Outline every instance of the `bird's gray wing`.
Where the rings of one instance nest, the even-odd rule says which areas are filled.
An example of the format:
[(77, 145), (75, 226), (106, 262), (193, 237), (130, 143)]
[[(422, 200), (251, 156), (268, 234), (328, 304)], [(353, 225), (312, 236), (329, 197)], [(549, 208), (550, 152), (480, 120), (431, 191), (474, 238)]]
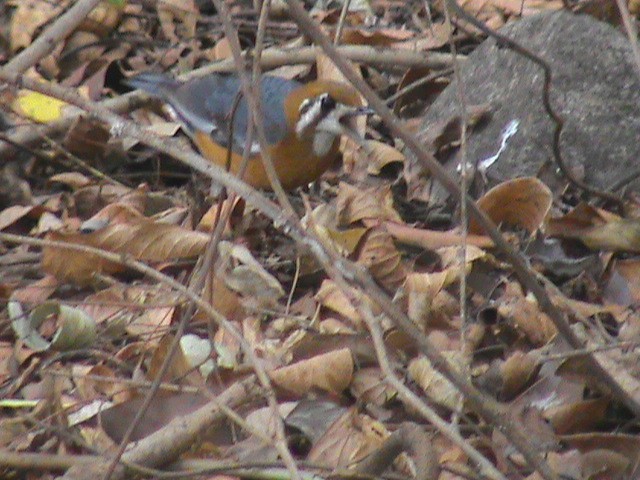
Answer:
[[(203, 77), (180, 86), (170, 103), (182, 121), (191, 129), (197, 129), (209, 132), (217, 143), (227, 147), (229, 142), (229, 131), (233, 115), (233, 152), (242, 153), (245, 142), (248, 118), (248, 109), (246, 99), (241, 95), (240, 82), (236, 76), (215, 75)], [(263, 76), (261, 85), (263, 118), (267, 142), (274, 145), (286, 135), (287, 127), (282, 98), (301, 85), (297, 82), (270, 76)], [(251, 152), (257, 152), (257, 141), (255, 133)], [(234, 112), (235, 101), (239, 102)]]

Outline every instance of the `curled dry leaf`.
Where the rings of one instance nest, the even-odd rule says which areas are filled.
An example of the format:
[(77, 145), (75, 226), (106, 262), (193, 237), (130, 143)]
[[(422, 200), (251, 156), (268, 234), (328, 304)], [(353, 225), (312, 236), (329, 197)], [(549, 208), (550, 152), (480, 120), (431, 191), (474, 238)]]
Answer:
[(636, 258), (626, 259), (617, 259), (616, 257), (609, 267), (609, 278), (606, 286), (604, 290), (605, 300), (610, 303), (627, 306), (640, 303), (640, 260)]
[[(510, 226), (523, 229), (532, 234), (542, 228), (549, 212), (553, 200), (551, 191), (543, 182), (534, 177), (523, 177), (504, 182), (491, 189), (477, 201), (478, 208), (488, 215), (491, 220), (497, 225), (506, 224)], [(469, 232), (473, 234), (481, 234), (485, 232), (473, 217), (469, 224)]]
[[(457, 266), (459, 266), (461, 259), (461, 248), (456, 246), (456, 247), (447, 246), (437, 249), (437, 254), (439, 255), (443, 268), (447, 268)], [(474, 261), (486, 258), (487, 257), (487, 253), (479, 247), (472, 245), (467, 245), (465, 249), (465, 256), (464, 261), (467, 266), (471, 265)]]
[(176, 32), (179, 28), (183, 29), (180, 36), (188, 38), (194, 38), (196, 34), (196, 26), (198, 15), (198, 8), (193, 0), (165, 0), (157, 4), (157, 11), (163, 33), (172, 43), (180, 44), (180, 38)]
[(80, 25), (78, 29), (94, 33), (99, 36), (105, 36), (116, 29), (124, 12), (125, 1), (103, 0), (89, 14)]
[(226, 36), (220, 39), (213, 47), (213, 55), (215, 57), (210, 60), (223, 60), (228, 58), (232, 58), (232, 52), (230, 42)]
[[(60, 53), (60, 60), (56, 63), (60, 70), (57, 76), (66, 77), (77, 69), (94, 61), (99, 62), (105, 58), (105, 52), (106, 48), (97, 33), (86, 31), (75, 31), (66, 41), (64, 47)], [(91, 91), (91, 87), (96, 85), (88, 80), (83, 87), (83, 91), (86, 91), (85, 87)], [(98, 98), (101, 92), (94, 91), (94, 98)], [(93, 77), (94, 80), (98, 80), (98, 77)], [(97, 70), (96, 75), (100, 76)], [(98, 82), (102, 86), (103, 82)]]
[(368, 368), (362, 368), (355, 372), (352, 384), (351, 383), (350, 390), (354, 397), (367, 404), (372, 404), (380, 407), (384, 407), (397, 396), (397, 392), (384, 381), (384, 374), (378, 367), (370, 367)]
[[(104, 337), (117, 338), (126, 334), (149, 338), (157, 336), (159, 332), (164, 332), (170, 324), (181, 297), (175, 292), (170, 291), (161, 286), (117, 284), (87, 297), (78, 307), (93, 317), (102, 328)], [(148, 343), (154, 344), (153, 340)]]
[(108, 398), (118, 403), (122, 402), (131, 398), (136, 395), (136, 391), (129, 383), (125, 382), (118, 376), (116, 371), (105, 365), (96, 365), (92, 366), (79, 366), (73, 367), (72, 373), (81, 399), (85, 401), (89, 401), (99, 396), (102, 398)]
[(362, 316), (361, 315), (342, 291), (332, 280), (324, 280), (315, 296), (316, 300), (324, 307), (328, 308), (333, 311), (338, 313), (352, 322), (356, 326), (361, 324), (362, 320)]
[(393, 207), (393, 198), (390, 186), (378, 187), (362, 190), (343, 182), (339, 186), (336, 204), (338, 223), (341, 225), (350, 225), (356, 222), (366, 219), (374, 219), (380, 221), (388, 220), (393, 222), (402, 223), (401, 217)]
[(525, 297), (520, 286), (516, 282), (511, 282), (506, 285), (504, 293), (498, 302), (498, 311), (500, 315), (512, 321), (518, 329), (524, 333), (531, 343), (537, 346), (541, 346), (545, 345), (554, 338), (557, 333), (557, 329), (551, 320), (545, 313), (540, 310), (539, 306), (531, 294)]
[[(486, 24), (489, 29), (496, 30), (503, 26), (509, 18), (535, 14), (548, 10), (558, 10), (563, 8), (563, 3), (559, 0), (462, 0), (458, 2), (464, 10), (474, 17)], [(434, 6), (438, 12), (443, 12), (444, 0), (438, 0)], [(468, 25), (468, 22), (464, 21), (465, 27), (473, 31), (477, 31), (476, 27)]]
[(225, 234), (229, 234), (233, 226), (240, 222), (244, 214), (245, 202), (241, 197), (234, 197), (225, 200), (221, 206), (219, 202), (217, 202), (212, 205), (202, 217), (196, 229), (200, 231), (212, 232), (219, 218), (223, 218), (227, 215), (229, 215), (229, 220), (225, 228)]
[(515, 351), (501, 366), (500, 371), (502, 378), (502, 398), (507, 399), (512, 399), (528, 385), (537, 374), (541, 366), (539, 355), (532, 351), (525, 353), (521, 351)]
[(340, 394), (348, 387), (352, 380), (354, 368), (352, 355), (348, 347), (337, 350), (313, 357), (275, 370), (270, 373), (271, 380), (281, 388), (297, 395), (303, 395), (315, 388), (321, 389), (336, 394)]
[(102, 158), (105, 154), (110, 136), (108, 128), (102, 123), (84, 116), (78, 116), (68, 130), (63, 141), (63, 146), (73, 154), (81, 158)]
[(23, 218), (39, 218), (44, 213), (45, 209), (41, 206), (35, 206), (31, 205), (27, 206), (18, 205), (14, 205), (0, 211), (0, 231), (1, 231), (11, 226)]
[(452, 27), (446, 22), (441, 23), (432, 23), (429, 28), (423, 31), (420, 36), (394, 44), (394, 48), (403, 49), (414, 51), (423, 51), (437, 49), (442, 47), (448, 44), (452, 31)]
[(392, 29), (375, 29), (354, 28), (344, 31), (341, 38), (341, 43), (346, 44), (367, 45), (377, 47), (388, 47), (400, 41), (405, 41), (415, 36), (414, 32), (408, 30)]
[(78, 214), (81, 218), (86, 218), (100, 211), (104, 206), (116, 201), (133, 191), (129, 188), (124, 186), (109, 184), (104, 185), (92, 184), (78, 188), (74, 191), (73, 198)]
[(125, 224), (129, 222), (138, 222), (144, 218), (139, 210), (133, 205), (117, 202), (108, 205), (103, 208), (93, 216), (82, 223), (81, 230), (85, 233), (98, 231), (111, 224)]
[(588, 248), (615, 251), (640, 252), (640, 221), (634, 218), (630, 219), (625, 219), (601, 209), (597, 209), (586, 204), (581, 204), (564, 216), (559, 218), (551, 219), (548, 226), (548, 234), (562, 238), (572, 238), (581, 240)]
[(449, 295), (444, 288), (457, 282), (462, 274), (468, 274), (474, 261), (485, 257), (486, 253), (479, 248), (469, 246), (466, 251), (466, 262), (464, 266), (460, 267), (460, 247), (446, 247), (438, 250), (443, 268), (441, 272), (425, 273), (411, 273), (407, 275), (397, 299), (405, 302), (408, 315), (418, 325), (424, 327), (432, 327), (436, 325), (447, 325), (452, 314), (451, 304), (449, 300)]
[(320, 439), (314, 445), (308, 455), (308, 461), (334, 468), (339, 467), (345, 467), (359, 461), (380, 447), (389, 434), (382, 424), (365, 415), (358, 414), (356, 409), (352, 408), (335, 421)]
[(640, 252), (640, 220), (636, 219), (626, 219), (621, 221), (605, 223), (605, 225), (593, 227), (585, 230), (574, 238), (578, 238), (588, 247), (595, 250), (601, 250), (631, 252), (637, 253)]
[(390, 291), (394, 291), (403, 283), (407, 276), (408, 270), (401, 257), (400, 253), (397, 249), (390, 234), (385, 230), (381, 228), (376, 228), (369, 230), (364, 238), (358, 250), (356, 262), (368, 268), (374, 278)]
[(216, 355), (216, 362), (219, 367), (230, 370), (237, 368), (241, 360), (242, 350), (237, 338), (224, 328), (219, 328), (216, 332), (213, 339), (213, 345)]
[(596, 479), (621, 479), (628, 478), (633, 473), (632, 468), (635, 463), (632, 458), (611, 450), (603, 448), (598, 448), (585, 453), (582, 459), (582, 472), (583, 478)]
[(450, 82), (446, 76), (434, 76), (432, 80), (428, 82), (424, 79), (434, 72), (431, 68), (425, 67), (414, 67), (408, 69), (403, 76), (398, 85), (396, 93), (397, 94), (407, 87), (412, 87), (402, 95), (394, 104), (394, 112), (399, 115), (403, 108), (417, 102), (418, 106), (427, 102), (439, 93), (441, 93)]
[[(80, 309), (61, 304), (56, 301), (47, 301), (32, 310), (28, 315), (23, 311), (20, 302), (10, 301), (8, 308), (12, 326), (17, 337), (29, 347), (36, 351), (43, 351), (51, 348), (58, 351), (77, 350), (92, 345), (96, 337), (96, 327), (95, 320)], [(50, 340), (42, 336), (38, 329), (51, 318), (55, 323), (55, 330)]]
[(245, 306), (255, 309), (274, 308), (281, 297), (285, 295), (285, 291), (277, 279), (267, 272), (246, 247), (228, 242), (220, 242), (219, 248), (222, 261), (221, 268), (217, 270), (228, 288), (242, 296)]
[(320, 204), (312, 211), (310, 215), (306, 215), (302, 220), (303, 224), (310, 224), (314, 229), (317, 235), (321, 237), (337, 251), (341, 255), (347, 257), (353, 253), (367, 231), (367, 228), (357, 227), (354, 228), (340, 229), (338, 225), (337, 211), (333, 204)]
[[(163, 377), (163, 381), (172, 382), (176, 381), (185, 385), (202, 386), (203, 378), (187, 356), (185, 349), (185, 345), (181, 341), (180, 346), (171, 358), (168, 368)], [(167, 356), (174, 338), (173, 334), (163, 335), (154, 351), (148, 364), (147, 379), (154, 379), (158, 377), (161, 367)]]
[(560, 235), (564, 230), (570, 234), (575, 231), (577, 231), (595, 226), (600, 226), (610, 222), (615, 222), (622, 219), (620, 216), (592, 206), (586, 203), (580, 203), (568, 213), (562, 217), (550, 219), (547, 226), (547, 233), (551, 235)]
[[(596, 452), (602, 449), (619, 454), (629, 459), (631, 464), (635, 465), (638, 460), (638, 453), (640, 450), (640, 440), (637, 435), (619, 433), (597, 432), (590, 432), (583, 434), (565, 435), (561, 437), (562, 441), (572, 449), (576, 449), (585, 454), (589, 452)], [(624, 477), (608, 477), (611, 478), (626, 478)], [(598, 456), (594, 454), (594, 459)]]
[[(434, 402), (451, 410), (456, 410), (460, 405), (462, 398), (461, 394), (442, 374), (437, 371), (426, 357), (421, 357), (411, 361), (408, 368), (409, 375), (423, 390)], [(442, 353), (453, 368), (460, 369), (461, 363), (463, 359), (462, 353), (458, 351), (447, 351)]]
[(443, 272), (438, 272), (434, 273), (413, 273), (408, 275), (401, 291), (406, 300), (406, 309), (409, 316), (417, 325), (424, 327), (428, 325), (432, 317), (434, 300), (436, 296), (447, 284), (447, 274)]
[(367, 172), (371, 175), (379, 175), (384, 168), (391, 164), (395, 163), (404, 164), (406, 156), (397, 149), (387, 144), (374, 140), (367, 140), (366, 145), (367, 157)]
[(556, 433), (562, 435), (587, 432), (596, 429), (606, 418), (606, 411), (610, 404), (610, 399), (606, 397), (575, 401), (553, 406), (545, 410), (544, 414), (544, 418), (548, 420)]

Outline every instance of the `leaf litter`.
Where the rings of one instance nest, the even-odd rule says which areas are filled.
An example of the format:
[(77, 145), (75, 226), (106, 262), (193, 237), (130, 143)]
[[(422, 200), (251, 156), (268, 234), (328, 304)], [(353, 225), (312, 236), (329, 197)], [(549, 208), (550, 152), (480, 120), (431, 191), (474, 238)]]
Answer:
[[(127, 440), (135, 441), (174, 431), (173, 419), (193, 419), (213, 398), (226, 399), (234, 414), (212, 418), (189, 443), (189, 457), (214, 461), (226, 476), (246, 477), (236, 469), (267, 462), (270, 468), (282, 465), (276, 450), (279, 417), (284, 421), (285, 442), (301, 470), (326, 475), (347, 468), (366, 475), (398, 474), (425, 479), (477, 478), (466, 447), (478, 448), (499, 473), (542, 478), (511, 446), (501, 427), (478, 417), (465, 397), (357, 285), (346, 288), (327, 275), (309, 251), (276, 228), (258, 211), (232, 199), (220, 208), (203, 181), (180, 164), (128, 139), (112, 138), (101, 123), (81, 115), (66, 135), (9, 157), (0, 186), (0, 232), (45, 240), (43, 245), (14, 244), (0, 238), (0, 318), (5, 326), (0, 336), (1, 448), (10, 452), (60, 455), (112, 454), (136, 416), (153, 381), (162, 373), (160, 388)], [(609, 391), (581, 358), (587, 353), (568, 350), (552, 321), (520, 283), (476, 222), (470, 221), (466, 238), (455, 210), (432, 212), (428, 174), (405, 157), (403, 146), (373, 119), (366, 128), (367, 144), (343, 146), (344, 169), (330, 171), (312, 187), (291, 194), (304, 224), (338, 254), (365, 269), (459, 373), (527, 430), (530, 447), (546, 453), (550, 470), (574, 478), (628, 478), (640, 459), (637, 430), (624, 399), (638, 400), (636, 349), (640, 323), (638, 317), (637, 202), (630, 199), (624, 216), (590, 202), (558, 208), (567, 191), (551, 190), (535, 177), (508, 180), (477, 197), (479, 206), (526, 256), (530, 267), (603, 367), (619, 380), (620, 392)], [(183, 73), (230, 54), (217, 14), (195, 2), (164, 2), (156, 10), (130, 2), (106, 1), (28, 74), (43, 81), (61, 83), (96, 101), (123, 95), (121, 68), (133, 73), (157, 66)], [(373, 10), (348, 12), (342, 43), (430, 53), (443, 50), (451, 30), (443, 19), (441, 2), (428, 12), (421, 2), (372, 1)], [(1, 55), (4, 61), (30, 44), (69, 2), (6, 2)], [(186, 286), (201, 269), (216, 222), (226, 210), (233, 212), (197, 295), (226, 318), (235, 329), (228, 331), (170, 286), (131, 267), (140, 261)], [(2, 93), (8, 124), (30, 129), (30, 122), (53, 123), (67, 114), (59, 100), (23, 90)], [(560, 1), (500, 2), (463, 2), (463, 7), (493, 28), (539, 10), (560, 8)], [(433, 73), (431, 69), (361, 63), (366, 80), (380, 92), (391, 93)], [(450, 71), (398, 102), (395, 111), (414, 124), (428, 98), (441, 91)], [(461, 118), (434, 125), (424, 138), (435, 156), (459, 147)], [(245, 396), (230, 399), (223, 394), (250, 381), (255, 368), (243, 345), (248, 345), (270, 379), (278, 416), (262, 392), (246, 387)], [(266, 22), (269, 47), (300, 44), (303, 38), (287, 16)], [(132, 113), (137, 121), (169, 138), (183, 136), (155, 104)], [(341, 79), (333, 63), (322, 55), (312, 64), (283, 65), (278, 73), (308, 80), (314, 68), (322, 78)], [(256, 40), (257, 12), (229, 1), (244, 47)], [(463, 436), (461, 443), (426, 418), (407, 397), (407, 391), (436, 412)], [(165, 372), (160, 371), (183, 315), (190, 316), (185, 333)], [(79, 334), (54, 347), (71, 311), (76, 314)], [(335, 33), (340, 11), (319, 11), (316, 16), (328, 33)], [(373, 316), (383, 332), (383, 358), (366, 325)], [(181, 452), (167, 452), (166, 458), (149, 464), (160, 469), (179, 459)], [(461, 278), (465, 278), (467, 318), (460, 317)], [(469, 40), (469, 29), (456, 29), (458, 46)], [(120, 260), (104, 259), (92, 247), (116, 254)], [(389, 382), (389, 365), (403, 386)], [(469, 240), (466, 256), (459, 253), (463, 237)], [(476, 120), (490, 112), (480, 105)], [(3, 463), (0, 472), (21, 468)], [(45, 467), (41, 478), (54, 477)]]

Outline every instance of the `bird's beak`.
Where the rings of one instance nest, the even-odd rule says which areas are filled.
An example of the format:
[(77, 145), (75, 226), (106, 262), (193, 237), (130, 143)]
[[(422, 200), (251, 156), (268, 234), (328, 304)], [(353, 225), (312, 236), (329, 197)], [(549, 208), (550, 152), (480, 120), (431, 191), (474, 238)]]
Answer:
[(341, 115), (341, 119), (346, 118), (373, 114), (376, 112), (368, 106), (354, 107), (350, 107), (346, 106), (346, 110)]
[(352, 120), (359, 116), (368, 115), (374, 112), (368, 107), (355, 107), (343, 104), (338, 104), (333, 112), (320, 122), (317, 126), (318, 130), (340, 135), (344, 134), (351, 137), (357, 131), (354, 123)]
[(359, 132), (355, 120), (359, 117), (369, 115), (375, 112), (370, 108), (362, 106), (358, 107), (354, 107), (345, 105), (340, 105), (341, 109), (336, 116), (338, 121), (336, 122), (340, 134), (346, 136), (361, 146), (365, 146), (366, 142), (363, 136)]

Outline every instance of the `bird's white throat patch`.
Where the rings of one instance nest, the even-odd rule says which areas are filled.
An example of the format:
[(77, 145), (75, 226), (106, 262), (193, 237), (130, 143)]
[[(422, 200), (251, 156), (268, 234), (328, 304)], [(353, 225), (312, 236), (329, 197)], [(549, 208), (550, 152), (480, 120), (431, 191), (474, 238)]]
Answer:
[(313, 140), (313, 152), (315, 156), (322, 157), (328, 154), (332, 147), (334, 142), (339, 135), (334, 134), (336, 133), (324, 131), (319, 130), (315, 132)]

